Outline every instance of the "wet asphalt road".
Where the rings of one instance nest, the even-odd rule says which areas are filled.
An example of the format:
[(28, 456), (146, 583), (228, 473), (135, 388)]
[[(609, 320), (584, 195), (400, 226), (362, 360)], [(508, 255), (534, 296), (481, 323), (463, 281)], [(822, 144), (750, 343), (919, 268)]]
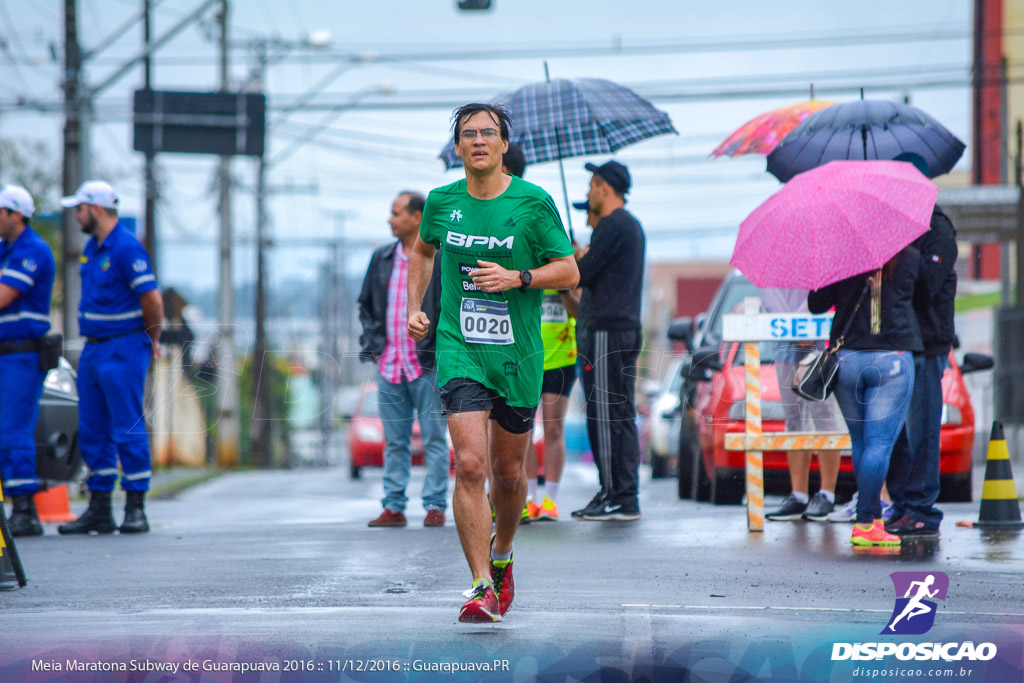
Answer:
[[(69, 656), (179, 658), (210, 654), (216, 658), (303, 657), (319, 662), (357, 658), (510, 658), (521, 674), (579, 660), (629, 667), (629, 663), (672, 660), (690, 667), (722, 658), (737, 662), (764, 647), (807, 653), (841, 638), (875, 638), (894, 607), (890, 571), (932, 570), (950, 574), (950, 589), (930, 637), (965, 632), (1024, 642), (1024, 534), (990, 534), (953, 526), (956, 520), (977, 518), (977, 503), (948, 505), (941, 539), (909, 543), (896, 551), (855, 552), (849, 544), (850, 525), (768, 522), (764, 534), (747, 533), (745, 509), (678, 501), (673, 480), (643, 481), (641, 501), (644, 517), (636, 523), (570, 520), (569, 511), (586, 503), (598, 485), (593, 465), (573, 462), (567, 470), (560, 497), (563, 521), (521, 527), (515, 546), (516, 603), (501, 625), (460, 625), (455, 619), (470, 579), (450, 514), (445, 528), (423, 528), (420, 502), (413, 496), (406, 529), (368, 529), (366, 523), (380, 511), (381, 471), (366, 470), (362, 481), (351, 481), (344, 468), (226, 474), (169, 500), (149, 502), (152, 534), (137, 536), (59, 537), (51, 524), (43, 538), (23, 539), (17, 544), (30, 581), (28, 588), (0, 595), (0, 680), (21, 672), (30, 658)], [(322, 669), (301, 680), (346, 680)], [(422, 473), (415, 468), (410, 491), (418, 492)]]

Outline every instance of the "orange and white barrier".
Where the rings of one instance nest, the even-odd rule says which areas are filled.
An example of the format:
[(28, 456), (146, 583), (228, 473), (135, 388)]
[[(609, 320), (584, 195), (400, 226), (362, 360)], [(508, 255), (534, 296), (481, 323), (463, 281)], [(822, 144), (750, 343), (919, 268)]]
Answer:
[(764, 530), (764, 485), (763, 452), (768, 451), (811, 450), (847, 450), (851, 447), (849, 434), (844, 432), (826, 432), (762, 433), (760, 368), (761, 364), (760, 341), (802, 341), (828, 339), (832, 320), (832, 315), (790, 314), (764, 314), (760, 312), (760, 298), (749, 297), (744, 300), (744, 314), (723, 316), (723, 341), (744, 341), (745, 371), (745, 401), (746, 417), (744, 433), (725, 434), (725, 450), (746, 452), (746, 481), (748, 528), (751, 532)]

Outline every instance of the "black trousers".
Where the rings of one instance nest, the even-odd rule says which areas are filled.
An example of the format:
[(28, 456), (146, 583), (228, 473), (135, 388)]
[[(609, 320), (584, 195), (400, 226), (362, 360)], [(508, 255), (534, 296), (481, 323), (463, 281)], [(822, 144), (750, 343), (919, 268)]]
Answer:
[(603, 491), (607, 501), (634, 506), (637, 502), (639, 470), (641, 460), (636, 419), (635, 400), (636, 364), (642, 344), (642, 334), (640, 330), (607, 331), (603, 330), (586, 330), (578, 335), (578, 351), (582, 368), (582, 380), (586, 401), (588, 434)]

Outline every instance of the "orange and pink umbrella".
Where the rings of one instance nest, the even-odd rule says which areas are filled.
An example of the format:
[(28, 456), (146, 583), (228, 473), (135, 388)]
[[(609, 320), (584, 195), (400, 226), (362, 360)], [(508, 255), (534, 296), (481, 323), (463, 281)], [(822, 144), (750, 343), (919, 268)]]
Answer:
[(830, 101), (811, 99), (811, 100), (779, 108), (760, 114), (744, 124), (730, 135), (712, 151), (710, 156), (715, 157), (727, 156), (734, 157), (746, 154), (769, 154), (789, 132), (810, 115), (835, 103)]

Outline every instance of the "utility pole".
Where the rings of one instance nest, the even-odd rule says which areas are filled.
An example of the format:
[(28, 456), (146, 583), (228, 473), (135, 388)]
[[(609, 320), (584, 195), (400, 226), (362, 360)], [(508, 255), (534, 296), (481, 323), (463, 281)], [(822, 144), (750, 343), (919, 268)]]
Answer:
[[(251, 464), (255, 467), (269, 467), (271, 463), (270, 441), (271, 437), (269, 397), (270, 374), (266, 368), (266, 278), (265, 259), (266, 237), (266, 157), (265, 153), (257, 160), (256, 203), (256, 251), (257, 261), (255, 307), (255, 339), (252, 366), (253, 377), (252, 390), (253, 411), (250, 429), (250, 442)], [(264, 73), (267, 62), (266, 44), (256, 43), (256, 83), (258, 92), (264, 92)]]
[[(76, 0), (64, 0), (64, 48), (65, 56), (63, 86), (65, 113), (63, 140), (62, 189), (65, 196), (73, 195), (84, 179), (84, 153), (80, 94), (81, 84), (81, 52), (77, 36), (77, 23)], [(77, 310), (81, 292), (81, 285), (78, 271), (82, 245), (79, 228), (71, 211), (63, 211), (63, 333), (66, 340), (78, 337)]]
[[(144, 244), (149, 256), (154, 272), (158, 272), (155, 208), (156, 202), (156, 185), (154, 175), (155, 153), (149, 152), (145, 153), (144, 173), (145, 201), (144, 214), (145, 233)], [(151, 57), (147, 50), (151, 47), (151, 0), (143, 0), (143, 29), (144, 45), (147, 52), (143, 61), (144, 81), (144, 89), (148, 91), (152, 90), (152, 72)]]
[[(233, 468), (239, 465), (239, 410), (238, 365), (235, 352), (234, 294), (232, 254), (231, 156), (222, 156), (219, 160), (218, 178), (219, 182), (219, 287), (218, 310), (220, 332), (219, 361), (217, 380), (218, 411), (216, 456), (219, 467)], [(220, 28), (220, 66), (219, 83), (221, 92), (229, 91), (228, 34), (228, 0), (223, 0), (218, 17)]]
[(320, 418), (322, 442), (322, 460), (324, 465), (329, 464), (334, 431), (333, 426), (334, 402), (338, 389), (338, 306), (339, 288), (338, 267), (340, 251), (340, 242), (336, 241), (330, 242), (328, 261), (323, 267), (322, 286), (322, 354)]
[[(344, 385), (351, 384), (354, 380), (355, 372), (352, 367), (354, 361), (350, 352), (355, 346), (353, 338), (354, 296), (341, 294), (346, 290), (345, 284), (348, 276), (348, 262), (347, 255), (349, 251), (346, 232), (346, 224), (348, 217), (353, 215), (349, 212), (335, 212), (335, 230), (340, 248), (340, 254), (335, 263), (339, 273), (336, 285), (336, 297), (335, 302), (340, 319), (334, 343), (334, 347), (339, 367), (339, 382)], [(339, 349), (338, 338), (345, 339)]]

